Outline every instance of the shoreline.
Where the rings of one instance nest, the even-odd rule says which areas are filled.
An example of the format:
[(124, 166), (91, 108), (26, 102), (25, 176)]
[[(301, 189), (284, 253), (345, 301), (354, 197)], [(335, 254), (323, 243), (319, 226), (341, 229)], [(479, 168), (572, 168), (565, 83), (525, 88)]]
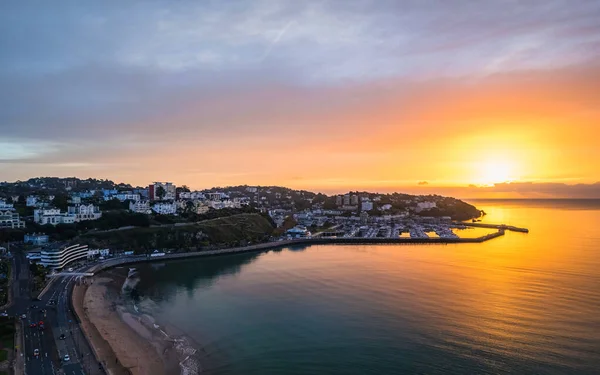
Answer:
[(80, 317), (82, 329), (90, 342), (97, 357), (102, 360), (108, 374), (156, 375), (167, 374), (196, 375), (203, 371), (199, 356), (203, 348), (177, 328), (158, 323), (153, 316), (143, 312), (137, 313), (128, 309), (120, 293), (120, 275), (113, 275), (103, 272), (102, 275), (95, 276), (91, 284), (74, 286), (81, 289), (73, 294), (73, 302)]

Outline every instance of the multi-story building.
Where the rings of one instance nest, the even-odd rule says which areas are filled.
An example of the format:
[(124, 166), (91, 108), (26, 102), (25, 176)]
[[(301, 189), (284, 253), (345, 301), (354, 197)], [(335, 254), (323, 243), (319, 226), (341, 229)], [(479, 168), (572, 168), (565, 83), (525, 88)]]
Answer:
[(88, 259), (88, 246), (76, 244), (76, 245), (53, 247), (46, 248), (41, 250), (41, 254), (40, 265), (54, 269), (62, 269), (67, 265), (78, 260)]
[(152, 211), (156, 212), (157, 214), (168, 215), (172, 215), (176, 214), (177, 210), (177, 206), (174, 202), (170, 203), (166, 202), (158, 202), (152, 205)]
[(92, 204), (87, 205), (83, 204), (73, 206), (68, 206), (68, 214), (74, 214), (76, 217), (76, 221), (80, 221), (95, 220), (99, 219), (102, 215), (102, 214), (98, 206), (95, 206)]
[(210, 192), (204, 194), (208, 200), (215, 201), (223, 199), (228, 198), (227, 194), (220, 192)]
[(361, 210), (364, 211), (369, 211), (373, 210), (374, 204), (373, 206), (373, 202), (369, 201), (363, 201), (361, 205)]
[(358, 205), (359, 201), (359, 197), (356, 195), (351, 195), (350, 200), (350, 205)]
[(431, 202), (425, 201), (427, 202), (421, 202), (417, 203), (416, 209), (414, 209), (418, 212), (420, 212), (424, 210), (428, 210), (434, 208), (436, 208), (436, 202)]
[(126, 192), (120, 192), (118, 193), (105, 198), (105, 200), (117, 199), (122, 202), (126, 201), (127, 200), (134, 201), (138, 201), (141, 199), (140, 194), (128, 191), (124, 191)]
[(339, 195), (337, 195), (336, 198), (336, 206), (338, 206), (338, 207), (343, 205), (343, 196)]
[(45, 234), (39, 233), (41, 234), (34, 233), (32, 234), (26, 234), (24, 237), (24, 243), (39, 246), (48, 243), (49, 239), (49, 236)]
[(19, 215), (14, 208), (13, 204), (6, 203), (4, 200), (0, 200), (0, 229), (5, 228), (25, 228), (25, 222), (21, 220)]
[(343, 196), (343, 205), (345, 206), (349, 206), (351, 205), (351, 201), (350, 196), (351, 195), (347, 194)]
[[(153, 184), (149, 185), (148, 190), (149, 200), (176, 200), (176, 187), (173, 183), (169, 182), (161, 183), (163, 182), (154, 182)], [(164, 191), (164, 194), (161, 195), (160, 190)]]
[(179, 199), (184, 199), (193, 200), (198, 199), (202, 200), (206, 199), (205, 195), (201, 192), (197, 191), (192, 191), (194, 192), (180, 192), (179, 195)]
[(130, 201), (129, 206), (129, 210), (138, 213), (149, 214), (152, 212), (150, 207), (150, 203), (149, 201), (145, 201), (139, 200), (141, 201)]
[(54, 208), (48, 209), (38, 209), (34, 210), (34, 221), (39, 224), (44, 225), (48, 224), (52, 225), (65, 224), (72, 224), (76, 222), (77, 218), (75, 214), (63, 213), (58, 209)]

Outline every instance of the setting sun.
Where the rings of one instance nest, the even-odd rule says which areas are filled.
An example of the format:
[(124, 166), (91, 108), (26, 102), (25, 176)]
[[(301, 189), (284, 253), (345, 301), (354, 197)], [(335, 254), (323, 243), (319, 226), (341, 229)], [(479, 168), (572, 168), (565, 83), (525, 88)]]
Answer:
[(510, 162), (506, 161), (499, 160), (497, 161), (488, 161), (481, 163), (479, 170), (478, 176), (476, 176), (477, 183), (484, 185), (492, 185), (495, 183), (499, 183), (506, 182), (514, 180), (514, 169)]

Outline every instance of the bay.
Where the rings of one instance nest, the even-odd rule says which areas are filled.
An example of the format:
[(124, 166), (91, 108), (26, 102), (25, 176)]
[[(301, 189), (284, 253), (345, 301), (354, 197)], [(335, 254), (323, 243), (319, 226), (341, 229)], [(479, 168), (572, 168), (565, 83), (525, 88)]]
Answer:
[(529, 228), (530, 234), (508, 232), (505, 236), (480, 244), (424, 245), (317, 246), (144, 265), (138, 268), (141, 280), (138, 287), (143, 300), (138, 304), (158, 320), (177, 327), (201, 345), (206, 373), (223, 375), (352, 374), (599, 374), (600, 368), (600, 201), (472, 201), (476, 206), (486, 211), (485, 222), (510, 224)]

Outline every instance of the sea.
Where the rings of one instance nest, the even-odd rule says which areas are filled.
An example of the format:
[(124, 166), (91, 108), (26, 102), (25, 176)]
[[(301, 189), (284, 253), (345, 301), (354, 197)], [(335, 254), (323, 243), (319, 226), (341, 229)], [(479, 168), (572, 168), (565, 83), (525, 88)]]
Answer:
[(138, 306), (157, 320), (173, 326), (195, 341), (205, 375), (270, 375), (314, 374), (327, 375), (401, 374), (600, 374), (600, 200), (475, 200), (470, 202), (486, 212), (483, 222), (508, 224), (528, 228), (529, 234), (509, 232), (504, 236), (484, 243), (437, 245), (336, 245), (287, 248), (281, 250), (150, 264), (139, 266)]

